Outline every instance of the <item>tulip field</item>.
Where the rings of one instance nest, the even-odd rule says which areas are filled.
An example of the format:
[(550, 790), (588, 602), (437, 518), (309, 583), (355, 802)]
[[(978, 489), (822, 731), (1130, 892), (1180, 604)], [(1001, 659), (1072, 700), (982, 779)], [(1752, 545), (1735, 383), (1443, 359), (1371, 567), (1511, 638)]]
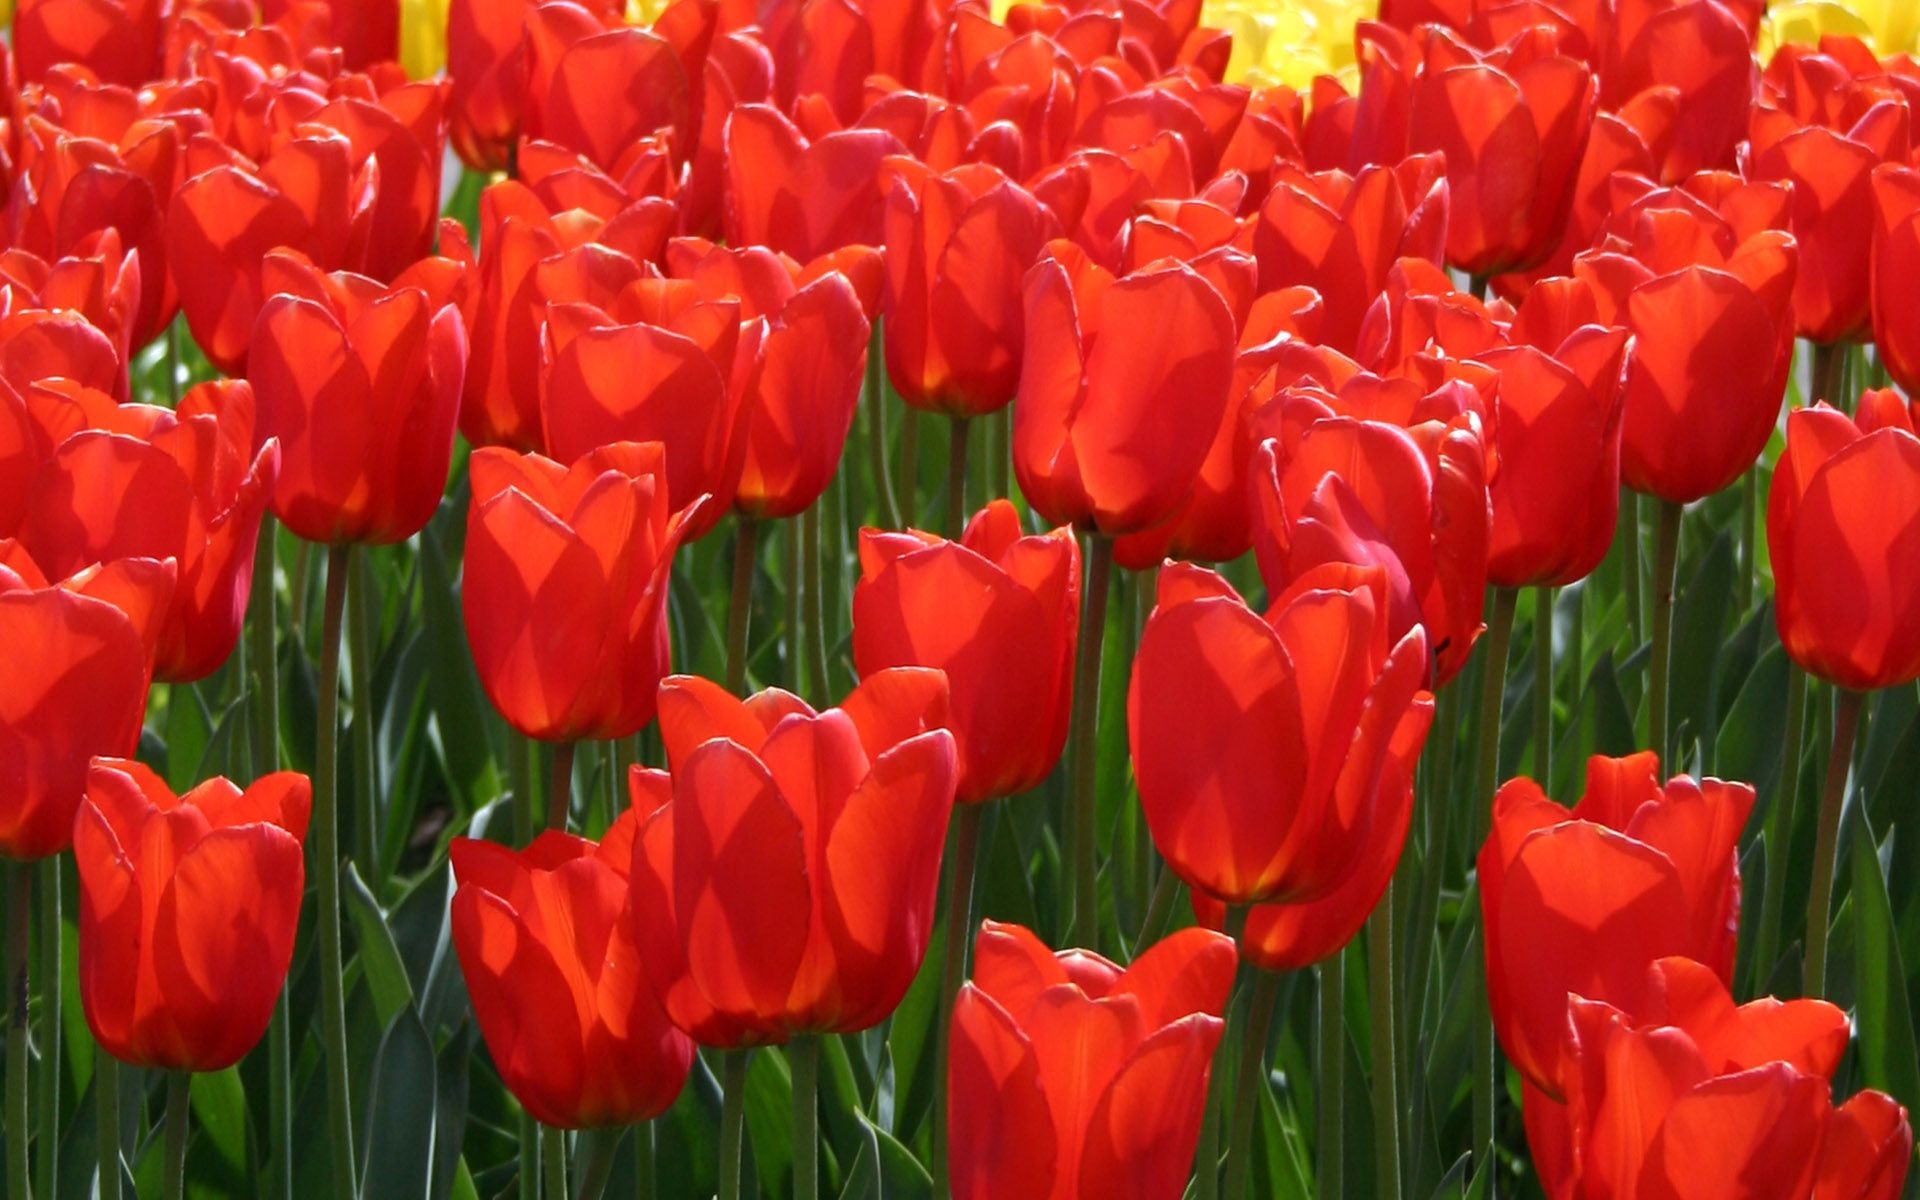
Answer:
[(1920, 1049), (1920, 0), (0, 0), (0, 1200), (1912, 1200)]

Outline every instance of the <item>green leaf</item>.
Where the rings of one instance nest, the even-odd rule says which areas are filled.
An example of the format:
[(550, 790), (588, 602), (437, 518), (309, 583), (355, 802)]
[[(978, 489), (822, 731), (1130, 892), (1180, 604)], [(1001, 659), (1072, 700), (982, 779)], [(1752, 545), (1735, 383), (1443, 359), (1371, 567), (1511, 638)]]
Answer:
[(413, 1001), (413, 991), (382, 909), (360, 877), (355, 866), (349, 861), (342, 870), (342, 881), (347, 910), (355, 928), (359, 962), (373, 999), (375, 1014), (382, 1026), (388, 1026)]
[(1859, 1055), (1864, 1084), (1888, 1093), (1913, 1112), (1920, 1103), (1920, 1057), (1892, 913), (1873, 835), (1864, 813), (1856, 808), (1853, 812), (1851, 863), (1855, 951), (1854, 957)]
[[(430, 666), (426, 673), (426, 690), (435, 718), (435, 726), (450, 777), (457, 788), (463, 789), (469, 803), (490, 798), (498, 788), (494, 762), (504, 760), (504, 742), (490, 739), (490, 732), (500, 728), (485, 700), (467, 644), (459, 595), (454, 582), (453, 556), (458, 554), (459, 508), (450, 500), (442, 502), (441, 513), (420, 535), (421, 619)], [(450, 553), (448, 539), (456, 541)]]
[(242, 1178), (247, 1169), (247, 1133), (248, 1113), (245, 1091), (235, 1066), (222, 1071), (195, 1073), (191, 1082), (190, 1099), (192, 1114), (200, 1135), (226, 1166)]
[(428, 1195), (435, 1157), (438, 1074), (432, 1044), (416, 1014), (408, 1007), (397, 1016), (383, 1037), (374, 1067), (372, 1091), (368, 1101), (368, 1139), (362, 1168), (364, 1200), (404, 1199)]
[(1731, 538), (1723, 532), (1716, 538), (1676, 601), (1670, 662), (1670, 718), (1675, 735), (1676, 758), (1691, 763), (1692, 747), (1704, 739), (1710, 745), (1717, 720), (1714, 708), (1716, 679), (1725, 656), (1721, 648), (1730, 614), (1734, 560)]
[(1776, 643), (1762, 654), (1731, 703), (1717, 734), (1711, 760), (1714, 774), (1752, 783), (1760, 795), (1776, 803), (1784, 747), (1789, 663), (1783, 648)]
[(754, 1053), (748, 1071), (745, 1107), (747, 1131), (751, 1144), (751, 1155), (762, 1193), (778, 1196), (786, 1193), (792, 1172), (791, 1080), (784, 1056), (778, 1052), (763, 1050)]

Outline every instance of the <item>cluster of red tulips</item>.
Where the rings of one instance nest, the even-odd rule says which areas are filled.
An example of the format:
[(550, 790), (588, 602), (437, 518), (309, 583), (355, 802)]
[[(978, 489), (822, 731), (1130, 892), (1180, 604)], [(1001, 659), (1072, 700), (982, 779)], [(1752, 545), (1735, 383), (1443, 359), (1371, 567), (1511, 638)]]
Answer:
[[(17, 0), (0, 113), (0, 857), (7, 859), (7, 1200), (74, 1195), (600, 1195), (611, 1177), (659, 1194), (920, 1195), (996, 1200), (1437, 1194), (1887, 1200), (1905, 1195), (1919, 1085), (1906, 824), (1876, 840), (1916, 778), (1920, 665), (1920, 410), (1888, 384), (1920, 395), (1920, 63), (1841, 37), (1757, 57), (1761, 0), (1387, 0), (1352, 32), (1357, 70), (1299, 92), (1228, 81), (1232, 41), (1185, 0), (674, 0), (643, 19), (611, 0), (450, 0), (443, 75), (408, 78), (394, 0)], [(265, 1116), (236, 1115), (196, 1076), (266, 1081)], [(481, 746), (472, 806), (443, 787), (461, 742)], [(93, 1160), (65, 1153), (76, 1096), (91, 1087)], [(60, 1013), (68, 973), (98, 1054)], [(470, 1073), (510, 1093), (467, 1114)], [(698, 1138), (649, 1124), (692, 1105)], [(215, 1149), (239, 1177), (199, 1185)], [(1753, 784), (1709, 776), (1757, 760)]]

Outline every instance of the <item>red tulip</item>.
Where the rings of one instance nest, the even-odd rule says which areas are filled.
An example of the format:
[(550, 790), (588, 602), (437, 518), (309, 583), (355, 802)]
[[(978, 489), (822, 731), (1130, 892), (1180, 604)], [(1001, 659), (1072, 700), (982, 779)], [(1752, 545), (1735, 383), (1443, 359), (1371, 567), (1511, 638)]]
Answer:
[(853, 128), (810, 139), (777, 110), (757, 103), (735, 107), (726, 132), (726, 239), (735, 246), (764, 245), (806, 262), (850, 244), (878, 245), (884, 243), (880, 163), (906, 149), (889, 131), (873, 128)]
[[(362, 71), (374, 64), (399, 58), (400, 0), (317, 0), (325, 13), (327, 33), (332, 43), (341, 49), (343, 66), (350, 71)], [(267, 21), (279, 20), (296, 8), (314, 4), (316, 0), (261, 0), (262, 17)]]
[(610, 171), (636, 141), (663, 130), (675, 146), (687, 146), (693, 127), (693, 97), (686, 71), (672, 44), (652, 30), (607, 24), (587, 6), (565, 0), (538, 5), (527, 17), (524, 47), (527, 75), (524, 133), (574, 149)]
[(255, 452), (254, 396), (245, 381), (218, 381), (190, 389), (176, 411), (147, 405), (116, 405), (109, 396), (55, 379), (32, 388), (26, 401), (52, 451), (33, 476), (19, 537), (40, 565), (53, 576), (67, 576), (93, 563), (120, 558), (174, 559), (179, 577), (161, 627), (155, 677), (169, 682), (204, 678), (226, 660), (237, 641), (248, 601), (259, 524), (278, 471), (279, 446), (269, 438)]
[(20, 544), (0, 539), (0, 644), (8, 647), (10, 666), (0, 685), (0, 856), (30, 860), (57, 853), (72, 843), (75, 811), (85, 790), (88, 761), (96, 755), (127, 756), (136, 748), (145, 712), (154, 636), (173, 589), (174, 565), (147, 559), (125, 559), (90, 568), (52, 587)]
[(1755, 797), (1750, 785), (1677, 776), (1661, 786), (1656, 754), (1644, 752), (1620, 760), (1596, 756), (1588, 762), (1586, 794), (1571, 811), (1548, 799), (1535, 781), (1521, 777), (1505, 783), (1494, 798), (1492, 830), (1477, 858), (1490, 1004), (1502, 1047), (1530, 1084), (1556, 1097), (1571, 1086), (1564, 1037), (1569, 993), (1639, 1012), (1647, 1002), (1647, 967), (1656, 959), (1675, 954), (1697, 959), (1725, 980), (1733, 968), (1740, 895), (1736, 844)]
[(650, 967), (626, 918), (628, 879), (641, 813), (624, 810), (599, 844), (559, 831), (545, 831), (524, 852), (469, 838), (455, 839), (449, 850), (458, 887), (450, 909), (453, 938), (474, 1012), (494, 1064), (517, 1100), (537, 1121), (563, 1129), (618, 1126), (650, 1120), (673, 1105), (691, 1065), (694, 1044), (668, 1021), (648, 982)]
[(302, 845), (309, 817), (310, 785), (306, 776), (288, 771), (266, 775), (244, 790), (218, 776), (177, 797), (153, 771), (136, 761), (95, 758), (72, 832), (80, 882), (79, 979), (87, 1023), (99, 1044), (118, 1059), (138, 1066), (168, 1070), (219, 1071), (236, 1064), (263, 1036), (291, 964), (304, 880)]
[(742, 471), (733, 500), (736, 509), (757, 518), (792, 517), (812, 506), (834, 477), (863, 387), (871, 330), (867, 314), (878, 303), (882, 256), (869, 247), (850, 247), (806, 266), (760, 247), (727, 250), (688, 238), (669, 247), (669, 268), (676, 277), (692, 280), (709, 302), (738, 301), (742, 320), (766, 319), (761, 363), (745, 405), (746, 423)]
[[(1613, 5), (1600, 76), (1602, 106), (1625, 114), (1636, 127), (1647, 127), (1641, 118), (1650, 97), (1661, 91), (1671, 94), (1671, 114), (1658, 118), (1665, 127), (1653, 177), (1672, 184), (1703, 170), (1731, 169), (1755, 99), (1758, 82), (1753, 47), (1758, 6), (1743, 0), (1633, 0)], [(1667, 106), (1667, 100), (1652, 100), (1655, 107)]]
[(356, 77), (359, 87), (345, 81), (336, 87), (343, 94), (302, 117), (298, 129), (331, 128), (349, 139), (356, 171), (370, 164), (377, 185), (367, 217), (364, 243), (349, 248), (351, 257), (338, 263), (384, 281), (392, 281), (419, 259), (432, 253), (441, 207), (441, 177), (445, 146), (445, 90), (437, 82), (414, 82), (376, 92), (371, 79)]
[(1868, 690), (1898, 685), (1920, 678), (1920, 618), (1920, 551), (1909, 532), (1920, 522), (1920, 440), (1913, 411), (1891, 390), (1865, 394), (1855, 420), (1823, 404), (1788, 415), (1786, 448), (1776, 468), (1768, 500), (1767, 537), (1777, 588), (1776, 620), (1785, 650), (1802, 668), (1845, 689)]
[(119, 398), (126, 395), (128, 387), (126, 365), (112, 339), (79, 313), (68, 309), (53, 310), (28, 307), (16, 300), (11, 288), (0, 287), (0, 381), (18, 394), (40, 379), (63, 378)]
[(14, 13), (12, 43), (22, 82), (37, 82), (58, 64), (80, 64), (105, 81), (136, 88), (160, 74), (163, 0), (18, 0)]
[(957, 543), (916, 531), (897, 533), (863, 528), (860, 540), (862, 576), (854, 591), (852, 651), (856, 668), (864, 678), (894, 667), (920, 666), (945, 671), (950, 689), (949, 713), (961, 768), (957, 799), (976, 803), (1029, 790), (1044, 781), (1060, 758), (1068, 728), (1079, 615), (1080, 567), (1077, 544), (1068, 529), (1023, 537), (1017, 510), (1007, 500), (995, 500), (975, 516)]
[(706, 1046), (734, 1046), (782, 1042), (794, 1034), (857, 1031), (878, 1023), (894, 1010), (920, 966), (932, 928), (941, 855), (957, 777), (953, 738), (945, 729), (946, 686), (940, 671), (901, 669), (871, 675), (837, 708), (818, 713), (792, 694), (770, 689), (743, 702), (700, 678), (674, 677), (660, 688), (661, 729), (672, 774), (635, 768), (630, 780), (635, 804), (646, 822), (634, 852), (633, 909), (651, 980), (673, 1022)]
[[(48, 261), (22, 249), (0, 250), (0, 286), (7, 289), (17, 310), (35, 309), (80, 317), (97, 330), (112, 349), (117, 398), (125, 398), (127, 386), (119, 377), (137, 345), (132, 341), (140, 309), (143, 286), (138, 256), (131, 250), (122, 255), (119, 234), (110, 227), (78, 243), (72, 255)], [(39, 355), (24, 355), (9, 347), (7, 370), (22, 384), (34, 382), (20, 377), (26, 363), (38, 359)], [(105, 355), (101, 355), (97, 369), (77, 362), (73, 365), (83, 374), (107, 372)], [(59, 368), (68, 365), (58, 361), (35, 363), (46, 368)], [(31, 335), (21, 334), (22, 341), (32, 342)], [(84, 360), (95, 360), (95, 354), (89, 351)], [(88, 339), (88, 347), (98, 346), (96, 340)]]
[(1906, 284), (1920, 269), (1920, 168), (1883, 165), (1874, 172), (1875, 219), (1872, 245), (1871, 302), (1873, 337), (1884, 365), (1893, 379), (1909, 392), (1920, 391), (1920, 311), (1905, 301)]
[(1395, 644), (1388, 640), (1384, 570), (1331, 564), (1306, 574), (1278, 598), (1264, 618), (1253, 613), (1222, 578), (1201, 568), (1172, 563), (1160, 572), (1157, 604), (1143, 631), (1128, 694), (1128, 728), (1136, 778), (1150, 831), (1163, 857), (1184, 882), (1226, 903), (1309, 902), (1331, 896), (1365, 866), (1369, 852), (1401, 816), (1392, 809), (1404, 799), (1385, 783), (1394, 765), (1410, 774), (1413, 759), (1431, 719), (1432, 698), (1419, 689), (1428, 669), (1426, 633), (1416, 626)]
[(709, 44), (700, 84), (699, 120), (680, 202), (684, 231), (709, 238), (720, 234), (726, 175), (727, 125), (738, 106), (771, 102), (776, 73), (772, 57), (755, 30), (732, 30), (716, 35)]
[(1054, 217), (1028, 192), (990, 165), (964, 166), (940, 175), (910, 159), (891, 159), (884, 225), (888, 252), (886, 345), (889, 376), (904, 400), (917, 407), (959, 416), (979, 415), (1003, 408), (1017, 392), (1025, 332), (1020, 303), (1020, 282), (1058, 226)]
[(669, 511), (663, 450), (656, 444), (617, 443), (592, 451), (570, 466), (494, 447), (478, 449), (470, 460), (472, 485), (462, 599), (468, 637), (480, 678), (493, 704), (518, 731), (550, 742), (629, 737), (653, 718), (658, 683), (670, 667), (666, 612), (668, 573), (690, 514)]
[(426, 259), (390, 286), (347, 272), (326, 273), (295, 253), (270, 254), (261, 271), (269, 294), (254, 331), (247, 373), (257, 398), (259, 439), (278, 438), (282, 453), (281, 471), (271, 497), (274, 514), (298, 536), (319, 543), (394, 543), (420, 531), (438, 508), (450, 461), (467, 344), (459, 313), (446, 299), (456, 267), (445, 259)]
[(987, 921), (977, 938), (973, 981), (962, 986), (952, 1012), (947, 1109), (953, 1193), (957, 1200), (986, 1200), (1017, 1195), (1045, 1200), (1178, 1200), (1191, 1174), (1216, 1046), (1236, 966), (1234, 943), (1220, 934), (1189, 928), (1146, 950), (1125, 970), (1089, 950), (1051, 952), (1025, 928)]
[(1027, 275), (1024, 291), (1026, 342), (1012, 437), (1015, 475), (1033, 507), (1055, 524), (1092, 524), (1109, 536), (1142, 530), (1169, 516), (1193, 483), (1225, 414), (1237, 338), (1232, 312), (1218, 290), (1192, 268), (1168, 261), (1117, 279), (1072, 244), (1055, 241)]

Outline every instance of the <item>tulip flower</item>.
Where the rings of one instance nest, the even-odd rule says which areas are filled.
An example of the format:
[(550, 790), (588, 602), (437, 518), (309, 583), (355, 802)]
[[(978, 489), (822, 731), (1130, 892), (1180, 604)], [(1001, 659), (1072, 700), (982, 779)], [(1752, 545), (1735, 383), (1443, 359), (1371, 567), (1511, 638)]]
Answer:
[(1904, 282), (1920, 271), (1920, 168), (1888, 166), (1877, 167), (1873, 179), (1875, 206), (1871, 272), (1871, 307), (1873, 338), (1883, 364), (1895, 382), (1910, 392), (1920, 391), (1920, 312), (1905, 300)]
[[(342, 63), (349, 71), (363, 71), (373, 64), (399, 58), (400, 0), (321, 0), (320, 6), (325, 12), (327, 37), (342, 51)], [(312, 5), (316, 0), (262, 0), (261, 15), (268, 22), (279, 20), (297, 5)]]
[(36, 384), (26, 400), (54, 449), (33, 476), (19, 537), (43, 568), (53, 576), (66, 576), (100, 560), (140, 557), (176, 560), (179, 579), (162, 625), (154, 676), (167, 682), (204, 678), (228, 658), (238, 638), (249, 595), (258, 529), (278, 470), (279, 446), (269, 438), (255, 451), (253, 394), (245, 381), (219, 381), (192, 388), (175, 411), (148, 405), (117, 405), (106, 395), (56, 379)]
[(668, 672), (670, 653), (666, 615), (668, 571), (691, 514), (669, 511), (663, 450), (656, 444), (616, 443), (590, 452), (570, 466), (496, 447), (481, 448), (469, 460), (474, 494), (469, 511), (462, 600), (469, 643), (488, 698), (514, 728), (530, 737), (559, 742), (628, 737), (652, 719), (659, 680)]
[(305, 116), (302, 127), (332, 129), (349, 139), (356, 169), (371, 163), (376, 187), (368, 213), (365, 240), (354, 259), (339, 263), (383, 281), (392, 281), (417, 260), (432, 253), (441, 204), (441, 176), (445, 147), (445, 90), (435, 82), (406, 83), (374, 95), (370, 87), (362, 95), (351, 92)]
[(952, 1185), (955, 1200), (982, 1200), (1017, 1195), (1072, 1200), (1125, 1196), (1149, 1200), (1177, 1200), (1188, 1184), (1206, 1100), (1211, 1063), (1237, 964), (1233, 940), (1207, 930), (1185, 929), (1145, 951), (1125, 970), (1090, 950), (1049, 951), (1031, 931), (988, 920), (977, 937), (974, 978), (961, 988), (952, 1016), (947, 1089)]
[(1186, 884), (1228, 904), (1314, 901), (1330, 896), (1363, 867), (1378, 838), (1388, 838), (1400, 797), (1383, 782), (1394, 769), (1411, 772), (1412, 760), (1394, 757), (1399, 750), (1416, 753), (1431, 719), (1432, 697), (1420, 689), (1429, 669), (1426, 632), (1416, 625), (1395, 642), (1388, 640), (1386, 569), (1331, 563), (1300, 576), (1261, 617), (1220, 576), (1200, 568), (1171, 563), (1159, 573), (1157, 604), (1143, 631), (1128, 695), (1128, 727), (1135, 774), (1150, 833), (1169, 866)]
[(481, 1032), (501, 1077), (521, 1105), (541, 1123), (568, 1129), (616, 1126), (650, 1120), (673, 1105), (691, 1065), (694, 1043), (668, 1021), (647, 981), (651, 966), (636, 943), (627, 917), (628, 879), (640, 813), (628, 808), (598, 844), (560, 831), (546, 830), (523, 852), (469, 837), (455, 839), (449, 850), (458, 887), (450, 908), (453, 940)]
[(270, 254), (261, 270), (269, 294), (254, 331), (247, 373), (257, 399), (257, 439), (278, 438), (282, 453), (281, 470), (271, 496), (274, 513), (295, 535), (322, 544), (397, 542), (421, 530), (437, 509), (449, 468), (466, 351), (465, 333), (457, 309), (445, 300), (453, 264), (441, 259), (425, 259), (390, 286), (348, 272), (327, 273), (296, 253)]
[(12, 289), (0, 287), (0, 381), (19, 394), (36, 381), (53, 377), (67, 379), (118, 398), (126, 395), (128, 388), (126, 364), (113, 340), (79, 313), (68, 309), (54, 310), (17, 306)]
[(0, 539), (0, 644), (8, 648), (10, 668), (0, 683), (0, 777), (10, 782), (0, 800), (0, 856), (29, 861), (57, 853), (72, 843), (75, 811), (85, 791), (88, 763), (94, 756), (125, 756), (136, 748), (145, 714), (153, 641), (174, 585), (174, 564), (146, 559), (125, 559), (90, 568), (52, 587), (20, 544)]
[(743, 702), (703, 679), (673, 676), (660, 689), (660, 720), (671, 773), (635, 768), (630, 780), (634, 804), (646, 819), (634, 851), (633, 910), (650, 979), (673, 1023), (709, 1047), (781, 1043), (798, 1034), (859, 1031), (878, 1023), (895, 1008), (918, 970), (931, 933), (942, 850), (958, 773), (952, 734), (945, 730), (946, 684), (939, 671), (898, 669), (871, 675), (837, 707), (819, 713), (789, 693), (770, 689)]
[(590, 7), (570, 2), (548, 3), (530, 9), (522, 45), (527, 75), (523, 130), (527, 135), (566, 146), (611, 171), (633, 144), (657, 131), (664, 131), (673, 145), (686, 146), (690, 140), (694, 110), (692, 89), (674, 45), (654, 31), (617, 24), (608, 28)]
[(918, 531), (898, 533), (863, 528), (860, 537), (862, 576), (854, 591), (852, 651), (856, 668), (864, 678), (895, 667), (927, 667), (945, 671), (950, 689), (949, 716), (961, 767), (957, 800), (970, 804), (1023, 792), (1041, 784), (1060, 758), (1068, 728), (1079, 618), (1080, 566), (1078, 547), (1068, 529), (1024, 537), (1014, 505), (1003, 499), (994, 501), (973, 517), (960, 541), (949, 541)]
[(291, 964), (304, 880), (302, 845), (310, 811), (310, 785), (306, 776), (288, 770), (265, 775), (244, 790), (218, 776), (177, 797), (153, 771), (138, 762), (104, 756), (93, 761), (72, 833), (80, 883), (79, 988), (88, 1026), (105, 1051), (132, 1065), (169, 1070), (221, 1071), (251, 1051), (265, 1031)]
[(887, 299), (886, 346), (889, 377), (905, 402), (930, 411), (970, 417), (996, 411), (1012, 400), (1017, 390), (1025, 334), (1020, 302), (1020, 282), (1058, 226), (1056, 220), (1031, 194), (993, 167), (977, 164), (939, 175), (910, 159), (891, 159), (884, 224), (887, 246)]
[(1733, 168), (1759, 84), (1753, 53), (1755, 4), (1748, 0), (1635, 0), (1617, 5), (1605, 24), (1600, 102), (1603, 109), (1619, 112), (1643, 132), (1654, 132), (1646, 117), (1660, 109), (1657, 164), (1648, 175), (1672, 184), (1701, 171)]
[(1143, 530), (1168, 516), (1191, 487), (1225, 415), (1237, 341), (1233, 313), (1219, 291), (1191, 267), (1166, 261), (1117, 279), (1073, 244), (1055, 241), (1027, 275), (1024, 288), (1026, 338), (1013, 433), (1013, 463), (1021, 489), (1036, 510), (1054, 524), (1089, 524), (1108, 536)]
[[(122, 253), (118, 232), (110, 227), (79, 242), (70, 255), (47, 261), (21, 248), (0, 252), (0, 287), (6, 287), (16, 308), (79, 316), (100, 333), (113, 352), (116, 376), (138, 346), (132, 340), (144, 290), (137, 253)], [(7, 372), (22, 383), (29, 357), (9, 349)], [(126, 384), (116, 378), (115, 395), (125, 398)], [(55, 375), (62, 363), (41, 363)], [(22, 333), (21, 340), (31, 342), (31, 335)], [(79, 367), (83, 374), (93, 373), (86, 366)], [(99, 373), (105, 374), (104, 355)]]
[(806, 262), (849, 244), (884, 244), (880, 164), (888, 157), (906, 151), (897, 138), (884, 129), (855, 127), (810, 139), (774, 107), (749, 103), (734, 109), (726, 131), (726, 239), (735, 246), (764, 245)]
[(80, 64), (103, 80), (129, 87), (140, 87), (160, 74), (164, 6), (161, 0), (18, 0), (14, 13), (12, 42), (22, 82), (37, 82), (58, 64)]
[(1914, 411), (1891, 391), (1867, 392), (1854, 419), (1823, 404), (1788, 415), (1786, 447), (1773, 477), (1767, 508), (1767, 539), (1777, 587), (1776, 622), (1787, 652), (1802, 669), (1843, 688), (1860, 691), (1901, 685), (1920, 677), (1920, 625), (1912, 608), (1920, 593), (1920, 557), (1908, 532), (1920, 521), (1920, 443)]
[[(1569, 998), (1569, 1099), (1564, 1107), (1532, 1091), (1527, 1096), (1529, 1131), (1550, 1197), (1692, 1195), (1781, 1197), (1796, 1200), (1889, 1200), (1900, 1195), (1913, 1144), (1905, 1110), (1882, 1092), (1864, 1091), (1835, 1108), (1830, 1083), (1848, 1043), (1847, 1015), (1825, 1001), (1760, 999), (1737, 1008), (1715, 971), (1683, 957), (1668, 957), (1648, 965), (1644, 1006), (1629, 1010), (1576, 995)], [(1538, 1153), (1543, 1132), (1566, 1149), (1548, 1156)]]
[(1570, 811), (1547, 798), (1537, 782), (1521, 777), (1504, 784), (1493, 799), (1492, 829), (1477, 858), (1489, 994), (1494, 1027), (1508, 1057), (1532, 1086), (1559, 1098), (1570, 1088), (1565, 1032), (1569, 993), (1637, 1012), (1646, 1004), (1648, 964), (1673, 954), (1696, 959), (1725, 981), (1733, 968), (1740, 897), (1737, 842), (1755, 798), (1750, 785), (1678, 776), (1660, 785), (1657, 756), (1649, 751), (1618, 759), (1595, 756), (1588, 763), (1586, 793)]

